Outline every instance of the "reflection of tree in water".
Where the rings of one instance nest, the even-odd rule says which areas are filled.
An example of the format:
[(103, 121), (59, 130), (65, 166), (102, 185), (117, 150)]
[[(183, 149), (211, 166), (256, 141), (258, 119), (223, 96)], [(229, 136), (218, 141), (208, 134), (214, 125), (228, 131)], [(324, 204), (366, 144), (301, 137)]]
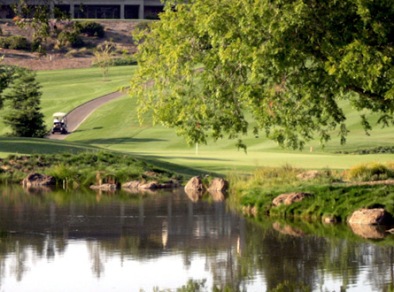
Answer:
[(350, 285), (360, 285), (364, 272), (368, 271), (368, 281), (379, 290), (386, 290), (387, 283), (393, 283), (393, 266), (394, 262), (393, 247), (382, 247), (355, 237), (345, 225), (333, 227), (343, 233), (341, 237), (335, 236), (324, 236), (323, 226), (318, 227), (322, 235), (288, 236), (269, 228), (262, 228), (255, 223), (248, 222), (246, 229), (247, 236), (242, 253), (241, 263), (244, 271), (249, 271), (253, 273), (256, 269), (261, 271), (265, 278), (268, 292), (296, 287), (304, 289), (322, 289), (328, 278), (332, 277), (341, 287), (336, 288), (345, 289)]
[(94, 275), (98, 278), (104, 273), (105, 267), (102, 258), (106, 258), (106, 253), (104, 248), (104, 251), (101, 247), (100, 243), (99, 243), (95, 241), (89, 241), (87, 244), (88, 249), (90, 257), (92, 264), (92, 271)]
[[(263, 226), (253, 222), (244, 221), (237, 216), (229, 215), (224, 204), (207, 204), (189, 201), (180, 206), (173, 196), (162, 196), (144, 200), (117, 202), (115, 198), (103, 197), (100, 203), (88, 201), (95, 196), (87, 196), (81, 203), (70, 201), (70, 195), (23, 196), (16, 194), (11, 196), (3, 195), (0, 199), (1, 212), (0, 217), (0, 230), (14, 230), (12, 226), (19, 228), (20, 234), (10, 234), (0, 237), (0, 282), (11, 273), (20, 281), (29, 269), (31, 257), (54, 259), (66, 249), (68, 238), (80, 238), (87, 241), (93, 275), (98, 278), (103, 277), (107, 257), (119, 254), (122, 260), (129, 257), (142, 261), (154, 257), (160, 258), (164, 253), (174, 253), (182, 256), (185, 270), (192, 266), (194, 257), (205, 257), (205, 269), (211, 273), (215, 287), (221, 290), (242, 291), (250, 277), (256, 274), (263, 275), (268, 291), (286, 287), (287, 283), (315, 289), (330, 276), (345, 287), (350, 283), (354, 283), (363, 272), (368, 271), (368, 280), (378, 289), (384, 290), (385, 283), (393, 282), (393, 248), (381, 246), (351, 236), (349, 231), (338, 236), (329, 234), (324, 238), (324, 227), (318, 227), (314, 235), (310, 232), (296, 232), (283, 234), (279, 232), (294, 230), (290, 228), (272, 229), (272, 223)], [(332, 226), (332, 230), (349, 229), (344, 226)], [(117, 208), (106, 208), (105, 199), (109, 202)], [(99, 238), (93, 242), (85, 238)], [(34, 204), (28, 204), (29, 200), (33, 200)], [(91, 216), (77, 216), (82, 214), (88, 214)]]
[(11, 263), (10, 270), (11, 274), (15, 275), (17, 281), (21, 281), (23, 276), (24, 272), (28, 270), (28, 269), (25, 264), (26, 258), (27, 260), (27, 255), (25, 250), (23, 246), (21, 247), (17, 241), (16, 244), (13, 258)]
[[(394, 279), (394, 250), (393, 246), (386, 246), (376, 250), (370, 250), (364, 256), (368, 259), (366, 264), (370, 267), (368, 274), (368, 281), (373, 284), (374, 287), (384, 287), (387, 289), (382, 289), (382, 291), (393, 291)], [(382, 277), (377, 277), (376, 275), (386, 275)], [(387, 262), (387, 265), (380, 265), (385, 262)], [(390, 283), (388, 285), (385, 283)]]

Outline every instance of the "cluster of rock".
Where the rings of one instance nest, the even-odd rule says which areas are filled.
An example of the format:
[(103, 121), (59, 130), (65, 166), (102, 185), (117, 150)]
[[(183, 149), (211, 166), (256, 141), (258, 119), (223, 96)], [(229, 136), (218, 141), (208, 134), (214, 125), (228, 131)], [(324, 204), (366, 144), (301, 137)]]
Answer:
[[(394, 217), (383, 208), (374, 208), (368, 209), (364, 207), (353, 212), (348, 218), (347, 223), (355, 234), (361, 237), (371, 239), (377, 239), (384, 238), (389, 233), (394, 233), (394, 228), (387, 229), (394, 224)], [(282, 194), (273, 199), (272, 203), (272, 207), (277, 207), (283, 205), (290, 205), (294, 203), (299, 202), (307, 198), (313, 197), (312, 194), (300, 192), (294, 192), (290, 193)], [(273, 227), (276, 230), (282, 233), (295, 236), (302, 236), (302, 232), (298, 230), (296, 232), (291, 226), (284, 226), (276, 222)], [(256, 206), (243, 206), (243, 214), (255, 217), (259, 215)], [(338, 219), (334, 216), (327, 215), (322, 218), (323, 223), (337, 223)]]
[[(209, 186), (205, 186), (200, 176), (195, 176), (190, 179), (185, 186), (184, 189), (187, 195), (194, 201), (199, 200), (207, 191), (216, 202), (224, 199), (229, 185), (227, 181), (222, 178), (213, 178)], [(107, 191), (125, 190), (130, 192), (151, 191), (161, 189), (171, 189), (180, 187), (180, 181), (172, 180), (162, 183), (155, 181), (131, 181), (121, 184), (113, 182), (106, 183), (102, 183), (95, 185), (91, 185), (90, 188), (94, 190)], [(56, 181), (54, 177), (37, 173), (31, 173), (22, 181), (22, 185), (29, 188), (33, 187), (56, 186)]]
[(189, 198), (193, 201), (197, 201), (203, 197), (206, 192), (210, 194), (214, 201), (221, 201), (225, 199), (225, 195), (228, 189), (229, 185), (228, 181), (222, 178), (213, 178), (213, 179), (208, 186), (205, 186), (201, 177), (199, 176), (195, 176), (190, 179), (185, 186), (184, 189)]

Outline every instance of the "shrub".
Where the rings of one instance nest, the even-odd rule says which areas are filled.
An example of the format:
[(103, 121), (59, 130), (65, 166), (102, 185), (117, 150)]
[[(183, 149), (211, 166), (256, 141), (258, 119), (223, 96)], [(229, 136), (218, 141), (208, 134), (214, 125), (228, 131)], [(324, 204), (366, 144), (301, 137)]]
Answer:
[(136, 59), (133, 57), (130, 56), (128, 57), (114, 58), (112, 61), (112, 65), (115, 66), (123, 66), (132, 65), (136, 65), (137, 63)]
[(30, 45), (28, 41), (25, 37), (19, 36), (7, 36), (9, 37), (4, 37), (0, 39), (0, 47), (6, 49), (24, 50), (28, 50), (30, 49)]
[(390, 165), (386, 165), (379, 163), (370, 163), (364, 164), (357, 165), (353, 167), (348, 170), (346, 175), (347, 179), (354, 181), (369, 181), (384, 180), (390, 178), (394, 178), (394, 169)]
[(41, 53), (43, 53), (41, 54), (45, 53), (45, 48), (42, 44), (42, 39), (40, 38), (36, 38), (32, 41), (31, 46), (31, 51)]
[(69, 46), (73, 48), (80, 48), (84, 46), (85, 45), (83, 40), (80, 35), (76, 32), (75, 31), (71, 32), (67, 31), (64, 31), (60, 32), (57, 38), (58, 42), (60, 47)]
[(95, 22), (89, 21), (85, 21), (87, 22), (82, 22), (78, 23), (78, 26), (80, 33), (86, 34), (87, 36), (92, 37), (94, 36), (99, 38), (103, 38), (105, 34), (104, 29), (104, 27), (100, 24)]
[(30, 49), (30, 46), (28, 41), (25, 37), (19, 36), (10, 36), (8, 37), (9, 41), (9, 47), (10, 49), (21, 50), (26, 50)]

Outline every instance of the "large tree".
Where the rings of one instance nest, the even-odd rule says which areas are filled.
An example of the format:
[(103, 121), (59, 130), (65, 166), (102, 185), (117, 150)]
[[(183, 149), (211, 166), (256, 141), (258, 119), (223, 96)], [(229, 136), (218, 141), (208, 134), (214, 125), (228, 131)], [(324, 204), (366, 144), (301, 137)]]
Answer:
[(233, 139), (252, 129), (255, 133), (263, 131), (270, 138), (287, 147), (302, 148), (306, 141), (319, 137), (323, 143), (329, 140), (334, 130), (339, 132), (343, 143), (347, 137), (346, 117), (341, 106), (343, 100), (352, 104), (360, 113), (361, 121), (366, 130), (370, 130), (367, 113), (371, 112), (380, 114), (380, 122), (387, 125), (393, 125), (394, 97), (394, 20), (394, 1), (390, 0), (303, 0), (193, 0), (179, 3), (168, 2), (160, 20), (152, 24), (149, 31), (139, 34), (138, 70), (131, 83), (131, 91), (138, 96), (141, 115), (147, 111), (153, 111), (154, 121), (175, 128), (191, 142), (206, 142), (208, 137), (221, 138), (226, 135)]
[(4, 94), (4, 98), (8, 104), (7, 109), (3, 117), (4, 123), (10, 126), (12, 131), (11, 135), (22, 137), (44, 137), (47, 132), (44, 121), (44, 116), (41, 111), (40, 102), (41, 93), (39, 85), (35, 78), (35, 73), (32, 71), (20, 68), (14, 74), (12, 81)]

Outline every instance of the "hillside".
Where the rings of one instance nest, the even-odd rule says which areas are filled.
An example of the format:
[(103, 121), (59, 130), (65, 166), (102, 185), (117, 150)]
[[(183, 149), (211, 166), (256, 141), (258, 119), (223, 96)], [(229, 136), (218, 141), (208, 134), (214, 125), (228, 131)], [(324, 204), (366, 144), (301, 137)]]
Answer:
[[(89, 49), (84, 48), (80, 49), (73, 49), (69, 48), (60, 50), (54, 48), (55, 40), (48, 40), (49, 48), (46, 55), (42, 56), (40, 54), (27, 51), (4, 49), (0, 49), (0, 54), (4, 56), (3, 64), (15, 65), (34, 70), (52, 70), (65, 69), (86, 68), (91, 66), (93, 58), (92, 50), (95, 46), (106, 41), (112, 41), (116, 46), (118, 52), (127, 52), (131, 54), (135, 52), (136, 48), (133, 42), (132, 33), (139, 21), (115, 20), (102, 20), (96, 21), (104, 26), (105, 38), (83, 37), (84, 42), (88, 45)], [(3, 37), (19, 35), (31, 40), (32, 31), (28, 29), (22, 29), (16, 25), (11, 21), (1, 21), (0, 26)]]

